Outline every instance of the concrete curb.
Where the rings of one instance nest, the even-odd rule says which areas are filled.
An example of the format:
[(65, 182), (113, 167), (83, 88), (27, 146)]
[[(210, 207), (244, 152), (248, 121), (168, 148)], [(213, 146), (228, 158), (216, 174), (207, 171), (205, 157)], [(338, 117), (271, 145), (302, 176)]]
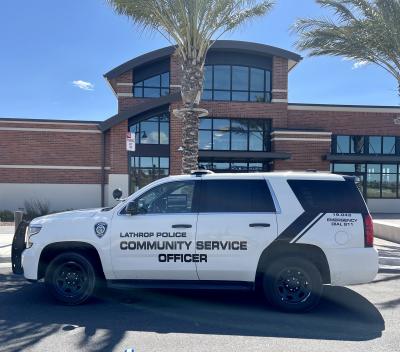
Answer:
[(373, 221), (374, 227), (374, 232), (376, 237), (397, 243), (400, 243), (400, 227), (392, 224), (383, 220), (375, 220)]

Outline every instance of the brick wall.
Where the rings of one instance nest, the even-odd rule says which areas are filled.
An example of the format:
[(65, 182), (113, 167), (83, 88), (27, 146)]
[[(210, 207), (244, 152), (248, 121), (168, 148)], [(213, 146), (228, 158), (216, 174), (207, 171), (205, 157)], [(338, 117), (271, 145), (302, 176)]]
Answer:
[(126, 148), (126, 134), (128, 131), (128, 121), (126, 120), (117, 125), (113, 126), (110, 131), (110, 174), (128, 174), (128, 156)]
[[(96, 124), (74, 123), (49, 123), (41, 121), (3, 121), (0, 124), (0, 183), (70, 183), (93, 184), (100, 183), (101, 171), (101, 134)], [(75, 166), (80, 167), (91, 167), (100, 168), (97, 170), (86, 170), (70, 169)], [(39, 168), (42, 166), (49, 167), (57, 167), (56, 169)], [(27, 164), (28, 168), (20, 168)], [(65, 169), (58, 169), (58, 167), (66, 167)]]
[[(334, 134), (354, 135), (395, 135), (400, 136), (400, 127), (393, 124), (393, 119), (400, 114), (393, 113), (366, 111), (350, 111), (337, 111), (321, 110), (317, 111), (311, 110), (293, 110), (294, 107), (289, 106), (287, 127), (292, 130), (316, 129)], [(274, 164), (274, 170), (296, 170), (315, 169), (323, 171), (329, 171), (329, 162), (324, 160), (327, 154), (331, 152), (331, 143), (320, 141), (297, 141), (293, 140), (285, 141), (273, 141), (273, 147), (275, 151), (287, 152), (292, 155), (291, 160), (277, 161)], [(285, 137), (294, 138), (315, 138), (324, 139), (329, 138), (325, 135), (291, 135)], [(285, 136), (281, 133), (279, 137)]]
[[(291, 154), (291, 158), (288, 160), (278, 160), (274, 161), (274, 170), (277, 171), (287, 170), (302, 171), (309, 169), (315, 169), (319, 171), (329, 171), (330, 166), (328, 161), (324, 160), (325, 155), (330, 152), (331, 143), (324, 141), (316, 141), (309, 138), (303, 136), (304, 140), (298, 141), (294, 140), (277, 140), (272, 142), (274, 151), (285, 152)], [(292, 138), (299, 138), (297, 135)], [(309, 142), (305, 139), (310, 139)], [(324, 138), (318, 137), (321, 139), (326, 139)]]
[(101, 184), (101, 170), (65, 170), (43, 169), (6, 169), (0, 168), (0, 183), (46, 183), (53, 184)]
[(288, 128), (305, 128), (320, 129), (331, 132), (334, 134), (344, 134), (369, 135), (373, 134), (382, 135), (400, 135), (400, 126), (394, 124), (393, 119), (399, 116), (400, 113), (367, 112), (353, 111), (323, 111), (291, 110), (288, 111)]
[(75, 166), (100, 166), (101, 162), (101, 133), (96, 134), (92, 133), (51, 132), (17, 131), (8, 131), (0, 130), (0, 164), (58, 165)]

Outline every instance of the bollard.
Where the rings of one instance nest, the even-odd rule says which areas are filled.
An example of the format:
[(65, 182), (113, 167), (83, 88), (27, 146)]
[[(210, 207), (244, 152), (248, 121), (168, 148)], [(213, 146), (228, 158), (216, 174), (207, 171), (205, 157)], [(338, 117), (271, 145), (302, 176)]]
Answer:
[(16, 231), (19, 225), (22, 221), (23, 217), (23, 212), (21, 211), (15, 211), (14, 213), (14, 217), (15, 231)]

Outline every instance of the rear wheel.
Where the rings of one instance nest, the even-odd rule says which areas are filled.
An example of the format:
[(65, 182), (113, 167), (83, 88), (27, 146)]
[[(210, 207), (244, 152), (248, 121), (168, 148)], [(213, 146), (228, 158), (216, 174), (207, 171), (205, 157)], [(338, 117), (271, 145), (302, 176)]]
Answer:
[(267, 300), (275, 307), (281, 310), (289, 312), (302, 312), (311, 310), (318, 304), (321, 296), (323, 287), (321, 275), (319, 271), (314, 264), (307, 260), (295, 257), (288, 257), (279, 259), (275, 261), (267, 267), (263, 277), (263, 290)]
[(75, 305), (83, 303), (93, 294), (96, 284), (96, 274), (92, 263), (80, 254), (72, 252), (68, 252), (59, 255), (51, 261), (46, 271), (45, 278), (46, 285), (53, 296), (62, 303), (69, 305)]

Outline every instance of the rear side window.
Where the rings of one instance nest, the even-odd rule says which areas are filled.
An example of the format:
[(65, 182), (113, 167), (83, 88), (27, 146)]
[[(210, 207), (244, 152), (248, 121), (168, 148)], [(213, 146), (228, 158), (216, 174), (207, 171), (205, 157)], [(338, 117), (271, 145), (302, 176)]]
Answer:
[(343, 181), (308, 180), (307, 180), (288, 180), (288, 183), (292, 189), (302, 206), (306, 211), (327, 212), (365, 213), (367, 210), (365, 203), (354, 181), (349, 180)]
[(201, 185), (201, 191), (200, 212), (275, 212), (275, 206), (269, 189), (266, 181), (262, 180), (202, 180)]

